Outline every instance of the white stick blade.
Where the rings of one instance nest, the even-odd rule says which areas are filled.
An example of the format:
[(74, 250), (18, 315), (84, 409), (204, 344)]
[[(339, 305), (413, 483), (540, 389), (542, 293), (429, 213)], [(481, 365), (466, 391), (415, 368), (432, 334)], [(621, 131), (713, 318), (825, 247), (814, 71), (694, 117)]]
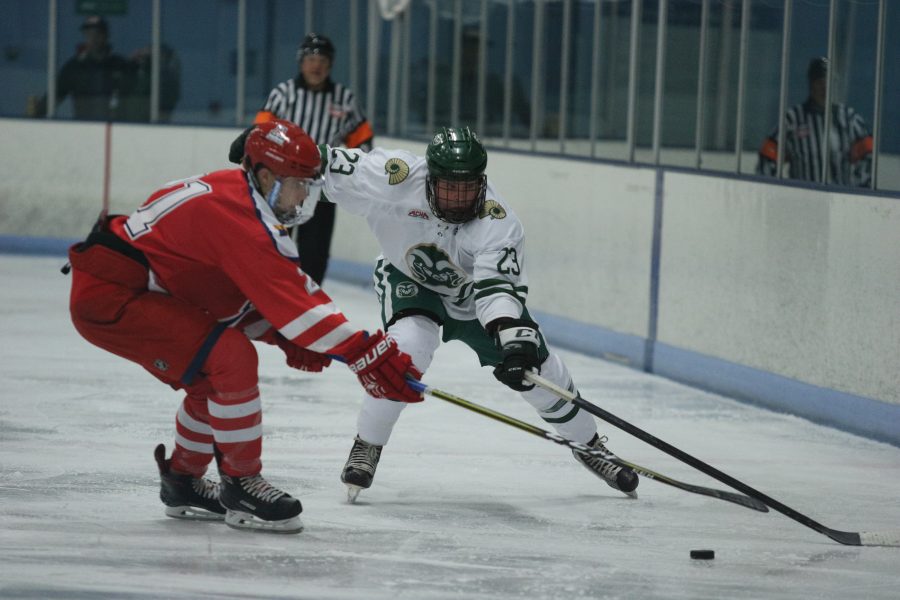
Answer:
[(859, 533), (861, 544), (864, 546), (889, 546), (896, 547), (900, 546), (900, 530), (892, 531), (880, 531), (866, 532), (864, 531)]

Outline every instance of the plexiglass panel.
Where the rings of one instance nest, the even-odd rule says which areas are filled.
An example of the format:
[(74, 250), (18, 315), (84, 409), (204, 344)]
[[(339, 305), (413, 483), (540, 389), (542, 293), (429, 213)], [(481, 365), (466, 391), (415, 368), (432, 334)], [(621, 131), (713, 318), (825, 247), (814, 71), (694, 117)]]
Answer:
[(7, 116), (37, 116), (37, 102), (47, 91), (47, 68), (48, 46), (47, 41), (49, 18), (47, 2), (23, 2), (16, 0), (0, 0), (0, 14), (4, 15), (0, 22), (0, 39), (2, 39), (2, 59), (0, 59), (0, 80), (4, 81), (0, 95), (0, 114)]
[[(373, 0), (160, 0), (158, 79), (154, 75), (154, 0), (125, 0), (100, 3), (0, 0), (2, 39), (0, 115), (232, 126), (251, 122), (275, 85), (298, 74), (297, 48), (306, 33), (314, 30), (331, 38), (337, 48), (331, 78), (350, 86), (378, 136), (401, 136), (426, 139), (441, 125), (472, 125), (491, 144), (526, 150), (647, 163), (655, 161), (654, 140), (659, 139), (661, 165), (800, 179), (791, 145), (800, 145), (812, 129), (784, 128), (783, 171), (762, 160), (776, 149), (781, 118), (813, 98), (808, 72), (811, 59), (830, 54), (831, 101), (836, 112), (828, 125), (833, 136), (855, 136), (846, 146), (857, 180), (835, 179), (828, 184), (866, 185), (865, 170), (856, 163), (869, 147), (881, 152), (868, 173), (879, 189), (900, 189), (900, 29), (900, 2), (873, 0), (667, 0), (659, 128), (654, 133), (660, 0), (411, 0), (399, 17), (382, 18), (394, 5)], [(877, 72), (880, 7), (884, 7), (883, 78)], [(245, 8), (243, 61), (239, 60), (239, 10)], [(831, 176), (842, 169), (840, 156), (829, 155)], [(102, 5), (107, 12), (98, 19), (82, 9)], [(781, 85), (784, 36), (787, 50), (784, 91)], [(880, 83), (880, 123), (876, 122), (876, 91)], [(708, 18), (705, 31), (701, 31), (705, 5)], [(853, 117), (853, 135), (843, 120)], [(632, 72), (632, 49), (638, 62)], [(56, 101), (46, 95), (55, 87)]]

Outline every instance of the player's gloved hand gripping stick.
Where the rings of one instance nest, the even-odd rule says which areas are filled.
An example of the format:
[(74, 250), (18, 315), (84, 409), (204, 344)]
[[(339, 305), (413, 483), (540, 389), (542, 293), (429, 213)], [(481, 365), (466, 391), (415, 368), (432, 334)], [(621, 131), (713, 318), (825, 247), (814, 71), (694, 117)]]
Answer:
[(374, 397), (410, 403), (423, 401), (421, 394), (408, 385), (406, 377), (421, 378), (422, 374), (413, 364), (410, 356), (400, 350), (393, 338), (380, 330), (364, 339), (342, 357), (333, 357), (346, 363), (369, 395)]
[(502, 354), (501, 362), (494, 368), (494, 375), (500, 382), (516, 391), (523, 392), (534, 388), (534, 384), (524, 380), (525, 372), (533, 370), (540, 372), (541, 362), (538, 355), (539, 343), (539, 337), (536, 324), (532, 321), (519, 319), (503, 319), (495, 325), (494, 331), (495, 341)]

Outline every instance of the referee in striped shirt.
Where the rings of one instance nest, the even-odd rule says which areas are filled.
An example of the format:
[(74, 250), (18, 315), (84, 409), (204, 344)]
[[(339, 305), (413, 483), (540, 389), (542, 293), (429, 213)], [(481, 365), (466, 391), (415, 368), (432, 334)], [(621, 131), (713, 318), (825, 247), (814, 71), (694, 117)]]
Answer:
[[(330, 74), (335, 53), (334, 45), (326, 36), (310, 32), (304, 39), (297, 52), (299, 71), (296, 77), (282, 82), (272, 89), (264, 106), (253, 121), (257, 124), (276, 118), (292, 121), (306, 131), (316, 143), (370, 150), (373, 138), (371, 127), (357, 104), (354, 94), (349, 88), (332, 80)], [(326, 272), (335, 220), (335, 207), (333, 203), (319, 202), (313, 219), (295, 228), (292, 234), (297, 244), (302, 269), (320, 285)]]
[[(784, 161), (789, 167), (788, 178), (815, 182), (821, 182), (822, 168), (821, 140), (824, 133), (824, 109), (826, 97), (828, 60), (824, 58), (813, 58), (808, 67), (809, 97), (805, 102), (791, 107), (785, 115)], [(828, 146), (828, 164), (829, 183), (847, 186), (869, 187), (871, 183), (871, 165), (873, 140), (863, 119), (853, 108), (843, 104), (833, 103), (830, 139)], [(778, 127), (776, 127), (759, 150), (758, 174), (777, 176), (777, 151)]]

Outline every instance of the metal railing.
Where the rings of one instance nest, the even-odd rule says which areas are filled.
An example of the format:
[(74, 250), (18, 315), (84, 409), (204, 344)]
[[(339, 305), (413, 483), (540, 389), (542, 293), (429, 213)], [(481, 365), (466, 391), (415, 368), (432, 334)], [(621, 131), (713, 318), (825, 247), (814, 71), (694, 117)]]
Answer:
[[(305, 23), (313, 23), (317, 15), (338, 9), (350, 23), (348, 39), (339, 40), (347, 51), (351, 89), (366, 85), (365, 106), (378, 131), (394, 137), (433, 131), (438, 120), (437, 95), (447, 90), (438, 83), (438, 70), (448, 68), (446, 52), (439, 57), (438, 28), (449, 19), (453, 22), (450, 58), (449, 124), (460, 125), (462, 96), (475, 97), (473, 125), (480, 131), (500, 131), (491, 142), (501, 146), (554, 152), (599, 157), (598, 145), (615, 139), (624, 161), (638, 162), (638, 148), (645, 163), (660, 164), (667, 146), (663, 135), (666, 118), (687, 119), (694, 112), (693, 146), (684, 160), (687, 166), (703, 168), (707, 142), (707, 112), (714, 109), (719, 119), (715, 147), (718, 155), (728, 154), (722, 131), (733, 137), (733, 172), (742, 172), (746, 124), (752, 0), (694, 0), (701, 12), (695, 27), (698, 41), (696, 97), (691, 111), (672, 112), (666, 87), (666, 59), (675, 56), (670, 47), (670, 0), (413, 0), (387, 27), (388, 48), (383, 48), (383, 22), (377, 0), (307, 1), (302, 4)], [(601, 82), (604, 30), (626, 18), (630, 20), (627, 65), (626, 117), (615, 123), (615, 136), (604, 130), (599, 107), (617, 91)], [(722, 8), (722, 39), (730, 30), (732, 9), (741, 4), (734, 125), (729, 132), (723, 108), (734, 91), (720, 76), (725, 64), (719, 60), (719, 98), (715, 107), (708, 102), (711, 55), (711, 2)], [(784, 178), (785, 123), (791, 67), (795, 0), (784, 0), (781, 16), (780, 75), (778, 97), (777, 174)], [(888, 1), (877, 0), (874, 82), (872, 188), (877, 186), (884, 106), (885, 46)], [(647, 11), (655, 8), (655, 67), (650, 154), (645, 154), (646, 127), (639, 132), (641, 92), (641, 51), (652, 43), (650, 36), (642, 36)], [(235, 124), (244, 125), (247, 119), (245, 107), (248, 11), (254, 7), (245, 0), (237, 0)], [(152, 4), (150, 122), (159, 122), (162, 0), (144, 0)], [(56, 115), (58, 0), (48, 0), (47, 117)], [(531, 74), (527, 136), (513, 134), (513, 103), (519, 62), (530, 60)], [(416, 31), (417, 44), (427, 36), (427, 68), (423, 74), (411, 68), (411, 17), (413, 11), (427, 11), (427, 31)], [(494, 119), (488, 120), (488, 51), (504, 52), (501, 100), (491, 97)], [(838, 53), (839, 1), (829, 0), (827, 54), (830, 60)], [(424, 83), (423, 120), (414, 127), (409, 117), (413, 83)], [(476, 64), (463, 64), (463, 37), (477, 31), (478, 57)], [(834, 68), (828, 68), (826, 107), (836, 97)], [(825, 134), (820, 141), (823, 157), (833, 126), (831, 111), (825, 111)], [(572, 74), (576, 59), (591, 63), (589, 79)], [(519, 22), (531, 25), (530, 47), (520, 47)], [(475, 69), (475, 89), (463, 89), (462, 80), (465, 71)], [(583, 37), (581, 57), (575, 55), (571, 41), (577, 30)], [(359, 39), (358, 30), (364, 8), (367, 16), (367, 40)], [(559, 53), (548, 51), (547, 36), (560, 36)], [(829, 182), (829, 160), (824, 160), (819, 182)], [(576, 116), (570, 108), (576, 99), (589, 107)], [(547, 119), (546, 106), (558, 107), (554, 123)], [(548, 32), (548, 12), (552, 7), (556, 29)], [(545, 82), (551, 75), (559, 80), (559, 88), (548, 88)], [(488, 20), (505, 10), (505, 19), (494, 19), (496, 27), (490, 27)], [(691, 62), (684, 60), (679, 67), (690, 70)], [(381, 114), (387, 115), (381, 123), (374, 117)]]

